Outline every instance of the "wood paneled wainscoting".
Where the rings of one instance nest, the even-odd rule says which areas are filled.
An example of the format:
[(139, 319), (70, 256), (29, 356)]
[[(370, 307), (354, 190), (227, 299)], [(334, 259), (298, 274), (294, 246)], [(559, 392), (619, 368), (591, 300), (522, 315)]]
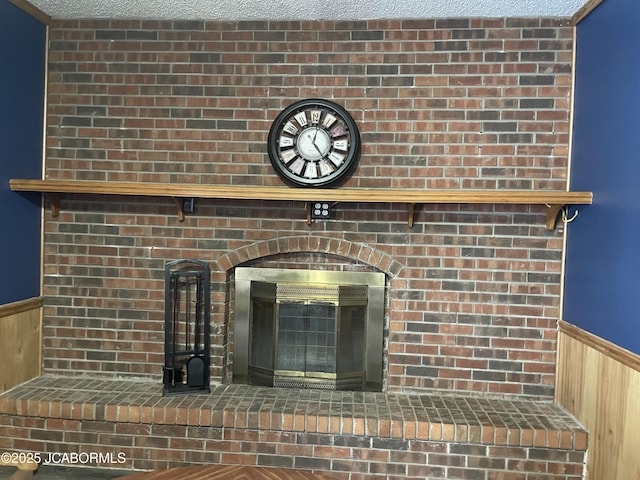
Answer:
[(41, 334), (42, 298), (37, 297), (0, 306), (0, 363), (3, 367), (0, 371), (0, 392), (3, 392), (17, 385), (33, 378), (41, 374)]
[(560, 334), (558, 340), (558, 364), (556, 394), (556, 401), (576, 416), (589, 432), (588, 480), (640, 480), (640, 457), (639, 453), (640, 437), (640, 356), (634, 354), (568, 323), (560, 321)]

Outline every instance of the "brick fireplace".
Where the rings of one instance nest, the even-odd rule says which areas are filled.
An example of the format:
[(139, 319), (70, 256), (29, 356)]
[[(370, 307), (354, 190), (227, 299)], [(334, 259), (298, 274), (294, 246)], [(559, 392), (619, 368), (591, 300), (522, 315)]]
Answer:
[[(51, 29), (47, 177), (86, 180), (121, 180), (243, 185), (281, 185), (265, 155), (264, 144), (271, 119), (293, 98), (312, 96), (339, 98), (358, 122), (364, 140), (361, 164), (346, 187), (563, 189), (566, 181), (572, 48), (571, 29), (564, 20), (462, 19), (429, 21), (311, 22), (202, 22), (76, 21), (54, 22)], [(545, 230), (542, 206), (417, 205), (414, 227), (408, 228), (403, 206), (337, 204), (331, 221), (306, 224), (302, 204), (283, 202), (199, 200), (194, 214), (181, 223), (161, 200), (65, 197), (60, 218), (46, 222), (45, 259), (45, 296), (44, 365), (45, 373), (148, 377), (161, 374), (162, 267), (177, 258), (198, 258), (212, 264), (212, 381), (229, 382), (232, 358), (230, 279), (236, 266), (278, 266), (316, 264), (326, 268), (383, 271), (389, 278), (385, 383), (387, 391), (453, 391), (552, 399), (562, 251), (562, 232)]]
[[(567, 179), (572, 59), (572, 27), (563, 19), (455, 19), (410, 21), (302, 22), (109, 21), (105, 20), (53, 21), (50, 34), (46, 178), (261, 186), (281, 184), (266, 155), (266, 134), (276, 113), (297, 98), (330, 98), (346, 106), (360, 127), (363, 143), (360, 165), (345, 186), (356, 188), (413, 188), (563, 190)], [(90, 195), (63, 197), (60, 216), (45, 221), (43, 358), (45, 375), (137, 382), (155, 382), (161, 390), (163, 354), (163, 270), (166, 263), (181, 258), (201, 259), (211, 266), (211, 390), (233, 384), (235, 309), (232, 281), (237, 267), (384, 273), (387, 280), (383, 333), (382, 396), (447, 395), (498, 397), (510, 402), (552, 401), (555, 376), (556, 333), (560, 299), (563, 244), (562, 229), (546, 231), (544, 207), (529, 205), (416, 205), (413, 226), (407, 225), (407, 209), (403, 205), (340, 203), (333, 206), (331, 220), (307, 223), (303, 204), (285, 201), (197, 200), (195, 212), (181, 222), (163, 199)], [(563, 430), (572, 432), (565, 440), (537, 442), (519, 436), (518, 447), (565, 448), (563, 460), (580, 465), (585, 446), (578, 426), (553, 428), (559, 439)], [(232, 429), (231, 437), (260, 439), (259, 421), (248, 420), (242, 433), (224, 406), (218, 426)], [(384, 436), (387, 450), (407, 451), (395, 441), (435, 440), (431, 433), (420, 435), (403, 432)], [(478, 437), (465, 430), (463, 445), (506, 448), (514, 440)], [(348, 435), (349, 440), (331, 438), (334, 453), (363, 432), (342, 425), (336, 433), (328, 427), (314, 432)], [(95, 407), (103, 413), (84, 418), (56, 414), (57, 420), (117, 421), (109, 404)], [(368, 471), (368, 478), (408, 478)], [(157, 466), (159, 459), (136, 462), (138, 468)], [(431, 447), (450, 453), (453, 444), (443, 443)], [(445, 442), (456, 440), (455, 423), (437, 423), (455, 429)], [(581, 452), (569, 460), (567, 451), (576, 448)], [(524, 458), (544, 454), (522, 450)], [(512, 418), (528, 418), (517, 408)], [(290, 431), (281, 424), (274, 436)], [(341, 470), (330, 463), (316, 468)], [(164, 417), (160, 425), (177, 423)], [(576, 472), (558, 478), (579, 478)]]

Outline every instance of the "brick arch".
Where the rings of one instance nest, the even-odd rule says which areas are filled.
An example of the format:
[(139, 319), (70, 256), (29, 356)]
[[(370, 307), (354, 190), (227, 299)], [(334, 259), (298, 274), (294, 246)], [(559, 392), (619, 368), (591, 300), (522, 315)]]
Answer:
[[(219, 282), (223, 284), (229, 282), (229, 274), (236, 267), (241, 266), (251, 261), (283, 254), (294, 253), (311, 253), (333, 255), (348, 260), (352, 260), (369, 266), (385, 274), (389, 281), (388, 302), (392, 300), (395, 292), (400, 292), (406, 281), (401, 277), (405, 266), (386, 253), (365, 244), (331, 237), (300, 235), (294, 235), (261, 241), (240, 247), (224, 254), (212, 263), (212, 271), (217, 273)], [(228, 354), (233, 352), (233, 338), (228, 299), (221, 294), (220, 298), (221, 306), (212, 315), (213, 325), (219, 325), (223, 347), (218, 358), (219, 372), (219, 377), (223, 383), (231, 382), (233, 356)], [(387, 389), (390, 373), (385, 367), (383, 377), (383, 389)], [(392, 322), (397, 313), (391, 310), (385, 316), (385, 322)], [(385, 345), (390, 340), (385, 339)], [(385, 329), (390, 328), (387, 323)], [(384, 349), (387, 353), (388, 345)]]
[(216, 262), (219, 271), (228, 271), (249, 261), (280, 254), (305, 252), (330, 254), (367, 264), (386, 274), (391, 278), (396, 278), (404, 266), (385, 253), (364, 244), (337, 238), (316, 236), (290, 236), (267, 240), (240, 247), (219, 257)]

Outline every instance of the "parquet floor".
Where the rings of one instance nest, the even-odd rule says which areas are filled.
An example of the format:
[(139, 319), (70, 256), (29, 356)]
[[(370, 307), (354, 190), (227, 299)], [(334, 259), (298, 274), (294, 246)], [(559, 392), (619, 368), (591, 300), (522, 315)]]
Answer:
[[(130, 473), (122, 470), (118, 470), (99, 468), (87, 468), (56, 466), (41, 466), (36, 476), (26, 477), (35, 480), (112, 480)], [(16, 471), (16, 467), (0, 467), (0, 480), (9, 480)]]
[(156, 472), (139, 473), (122, 477), (117, 480), (332, 480), (329, 477), (304, 471), (263, 467), (239, 466), (211, 465), (207, 466), (200, 466), (182, 467)]
[[(23, 477), (35, 480), (196, 480), (333, 480), (329, 477), (304, 471), (262, 467), (212, 465), (208, 466), (198, 465), (199, 466), (182, 467), (156, 472), (141, 472), (133, 473), (120, 470), (97, 468), (88, 468), (53, 466), (42, 466), (35, 476)], [(0, 467), (0, 480), (9, 480), (16, 471), (16, 467)]]

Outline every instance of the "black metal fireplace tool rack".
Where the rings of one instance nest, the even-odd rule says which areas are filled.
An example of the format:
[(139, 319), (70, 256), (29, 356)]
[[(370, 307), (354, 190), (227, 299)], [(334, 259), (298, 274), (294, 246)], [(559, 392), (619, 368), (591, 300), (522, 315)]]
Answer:
[(165, 355), (163, 371), (163, 395), (210, 392), (210, 267), (206, 262), (195, 260), (177, 260), (166, 264), (165, 269)]

